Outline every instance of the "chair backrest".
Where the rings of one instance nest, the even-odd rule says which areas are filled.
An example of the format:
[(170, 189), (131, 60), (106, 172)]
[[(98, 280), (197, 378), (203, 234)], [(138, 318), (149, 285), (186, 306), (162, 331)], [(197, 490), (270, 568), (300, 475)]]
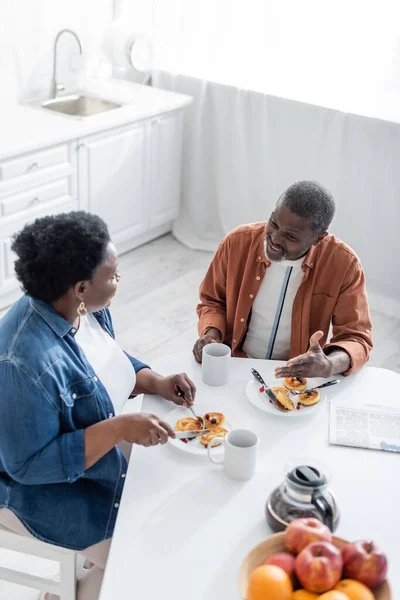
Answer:
[(13, 532), (0, 525), (0, 548), (2, 548), (26, 554), (59, 562), (60, 564), (60, 581), (55, 581), (0, 566), (0, 579), (33, 588), (60, 596), (60, 600), (76, 600), (76, 552), (72, 550), (60, 547), (29, 537), (29, 538)]

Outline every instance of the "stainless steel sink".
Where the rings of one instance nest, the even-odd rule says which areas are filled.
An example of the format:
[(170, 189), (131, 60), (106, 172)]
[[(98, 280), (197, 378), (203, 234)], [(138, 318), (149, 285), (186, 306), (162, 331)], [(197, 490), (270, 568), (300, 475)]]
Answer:
[(93, 96), (81, 95), (76, 94), (74, 95), (62, 96), (57, 98), (45, 101), (40, 105), (44, 108), (61, 113), (74, 116), (86, 117), (111, 110), (122, 107), (121, 105), (116, 103)]

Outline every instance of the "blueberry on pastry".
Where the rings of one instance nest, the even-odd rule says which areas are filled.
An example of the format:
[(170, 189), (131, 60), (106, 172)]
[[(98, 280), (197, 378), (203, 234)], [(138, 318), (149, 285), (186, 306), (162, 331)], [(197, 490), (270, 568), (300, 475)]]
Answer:
[(318, 403), (320, 399), (320, 395), (318, 390), (314, 390), (312, 391), (303, 393), (298, 396), (298, 402), (303, 405), (306, 406), (310, 406), (314, 405)]

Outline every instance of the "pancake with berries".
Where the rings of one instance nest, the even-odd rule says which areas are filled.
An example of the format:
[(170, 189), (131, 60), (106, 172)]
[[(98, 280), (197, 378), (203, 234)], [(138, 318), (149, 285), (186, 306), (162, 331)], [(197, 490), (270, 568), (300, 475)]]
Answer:
[(302, 391), (306, 390), (307, 386), (307, 380), (306, 378), (296, 377), (289, 377), (284, 379), (284, 384), (287, 389), (292, 390), (298, 391)]
[(311, 406), (317, 404), (320, 400), (320, 395), (318, 390), (311, 390), (311, 391), (298, 395), (298, 401), (301, 405), (306, 406)]
[(210, 412), (208, 413), (207, 413), (203, 416), (205, 424), (205, 428), (212, 430), (214, 430), (217, 428), (222, 427), (225, 421), (225, 415), (221, 413), (215, 412)]
[[(214, 438), (219, 437), (226, 437), (226, 436), (228, 432), (225, 428), (221, 427), (218, 427), (205, 434), (200, 438), (200, 442), (207, 448), (210, 443)], [(215, 447), (219, 446), (222, 442), (217, 442), (216, 444), (215, 442)]]

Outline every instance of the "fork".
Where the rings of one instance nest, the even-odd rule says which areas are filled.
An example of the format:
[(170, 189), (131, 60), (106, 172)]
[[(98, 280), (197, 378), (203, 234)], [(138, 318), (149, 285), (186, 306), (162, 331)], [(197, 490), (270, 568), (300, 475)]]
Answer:
[[(192, 406), (190, 404), (187, 408), (191, 411), (196, 420), (199, 420), (202, 425), (202, 429), (206, 429), (205, 422), (204, 418), (195, 414), (195, 412)], [(176, 386), (178, 391), (177, 394), (177, 395), (181, 397), (185, 400), (185, 395), (182, 389), (178, 386)]]
[(300, 391), (294, 390), (289, 390), (290, 393), (294, 395), (298, 395), (311, 393), (315, 390), (331, 386), (340, 383), (340, 379), (335, 379), (318, 386), (316, 386), (307, 390)]

